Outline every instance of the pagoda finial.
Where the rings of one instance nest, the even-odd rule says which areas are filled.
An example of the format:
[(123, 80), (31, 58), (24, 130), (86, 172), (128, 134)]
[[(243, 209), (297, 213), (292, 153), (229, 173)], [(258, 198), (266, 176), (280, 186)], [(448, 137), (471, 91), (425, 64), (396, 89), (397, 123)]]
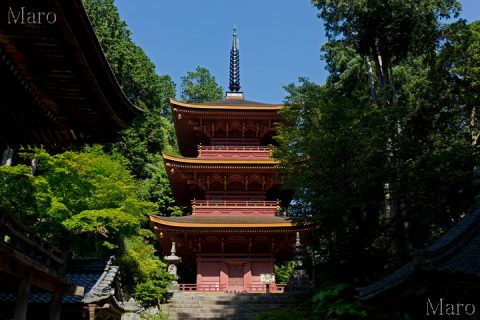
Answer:
[(239, 46), (236, 26), (234, 26), (233, 31), (233, 39), (232, 48), (230, 52), (230, 71), (229, 88), (230, 92), (240, 92), (240, 85), (239, 62)]

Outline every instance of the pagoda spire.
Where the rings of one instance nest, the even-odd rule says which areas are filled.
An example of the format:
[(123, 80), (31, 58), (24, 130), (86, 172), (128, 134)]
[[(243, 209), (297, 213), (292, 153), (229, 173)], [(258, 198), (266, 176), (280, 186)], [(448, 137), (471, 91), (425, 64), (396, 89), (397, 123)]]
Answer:
[[(239, 49), (237, 31), (236, 26), (234, 26), (233, 31), (233, 40), (232, 47), (230, 53), (230, 58), (229, 87), (230, 93), (239, 93), (240, 89), (240, 84), (239, 61)], [(228, 92), (226, 96), (229, 96)]]

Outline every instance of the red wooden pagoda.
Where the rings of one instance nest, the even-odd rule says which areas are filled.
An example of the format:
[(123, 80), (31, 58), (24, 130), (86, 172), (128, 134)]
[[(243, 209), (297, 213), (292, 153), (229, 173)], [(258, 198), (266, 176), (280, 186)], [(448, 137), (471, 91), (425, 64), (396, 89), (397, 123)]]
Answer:
[[(191, 208), (191, 215), (180, 217), (170, 217), (150, 216), (161, 245), (165, 252), (169, 252), (172, 242), (176, 243), (177, 253), (182, 259), (182, 266), (196, 268), (196, 284), (180, 284), (180, 288), (186, 290), (210, 291), (251, 292), (266, 290), (261, 274), (273, 275), (274, 264), (292, 258), (296, 233), (306, 231), (310, 226), (298, 224), (282, 214), (282, 207), (290, 201), (288, 193), (282, 191), (278, 160), (272, 159), (270, 146), (276, 133), (275, 125), (280, 119), (278, 112), (284, 106), (273, 104), (266, 104), (245, 100), (239, 90), (238, 51), (234, 32), (234, 44), (231, 52), (230, 89), (224, 100), (201, 104), (184, 103), (171, 99), (171, 105), (181, 156), (164, 155), (164, 162), (176, 201)], [(277, 291), (283, 289), (273, 284), (272, 289)]]

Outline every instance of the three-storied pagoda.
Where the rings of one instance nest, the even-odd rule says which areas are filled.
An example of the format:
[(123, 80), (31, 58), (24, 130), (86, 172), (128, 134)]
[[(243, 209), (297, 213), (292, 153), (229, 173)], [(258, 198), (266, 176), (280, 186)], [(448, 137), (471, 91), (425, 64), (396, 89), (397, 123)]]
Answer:
[[(192, 215), (180, 217), (170, 217), (150, 216), (161, 245), (165, 252), (169, 252), (172, 242), (176, 243), (177, 253), (183, 259), (180, 266), (196, 268), (196, 285), (180, 284), (181, 288), (187, 290), (245, 292), (263, 291), (262, 274), (273, 275), (274, 264), (292, 258), (296, 233), (307, 230), (308, 226), (297, 224), (282, 214), (282, 206), (286, 206), (290, 200), (290, 193), (282, 191), (278, 160), (271, 158), (271, 147), (276, 130), (276, 123), (280, 121), (279, 111), (283, 105), (261, 103), (245, 100), (240, 90), (239, 73), (239, 56), (237, 35), (234, 29), (233, 44), (230, 55), (230, 78), (229, 89), (224, 100), (199, 104), (185, 103), (171, 99), (171, 106), (181, 156), (163, 155), (166, 168), (175, 199), (179, 205), (190, 206)], [(281, 287), (273, 285), (274, 290)]]

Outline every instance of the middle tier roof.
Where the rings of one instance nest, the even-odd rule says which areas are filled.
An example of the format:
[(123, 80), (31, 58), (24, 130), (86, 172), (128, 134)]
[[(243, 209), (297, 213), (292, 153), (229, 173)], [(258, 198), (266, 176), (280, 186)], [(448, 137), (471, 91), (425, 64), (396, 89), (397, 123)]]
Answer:
[(249, 198), (265, 199), (265, 194), (267, 190), (279, 184), (278, 174), (280, 161), (269, 158), (190, 158), (163, 154), (167, 174), (170, 181), (175, 199), (179, 205), (189, 205), (190, 200), (218, 196), (225, 199), (223, 195), (237, 195), (245, 198)]

